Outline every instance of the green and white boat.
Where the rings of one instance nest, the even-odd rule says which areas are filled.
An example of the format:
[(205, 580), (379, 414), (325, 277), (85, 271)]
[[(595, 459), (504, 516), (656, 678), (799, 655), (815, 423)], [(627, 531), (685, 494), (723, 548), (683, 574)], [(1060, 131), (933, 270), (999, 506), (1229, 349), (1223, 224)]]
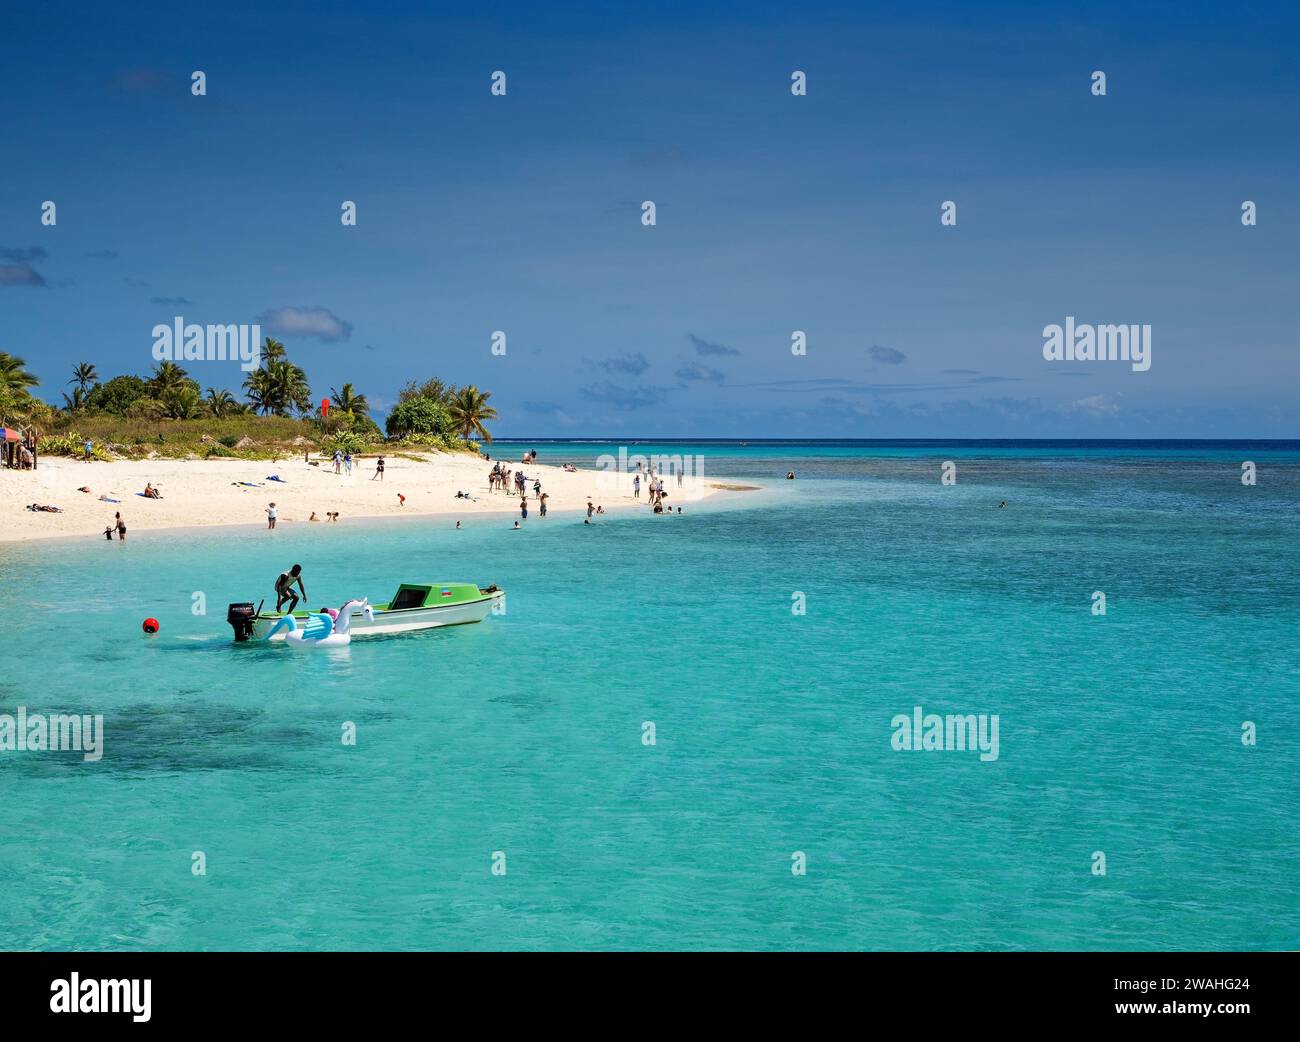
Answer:
[[(504, 602), (505, 593), (494, 585), (486, 588), (470, 583), (416, 584), (402, 583), (391, 601), (355, 608), (350, 613), (350, 634), (356, 638), (481, 622), (500, 603)], [(228, 606), (228, 621), (234, 629), (236, 641), (255, 640), (284, 641), (285, 627), (272, 632), (286, 613), (256, 610), (250, 602)], [(306, 625), (312, 612), (299, 609), (293, 615), (296, 622)]]

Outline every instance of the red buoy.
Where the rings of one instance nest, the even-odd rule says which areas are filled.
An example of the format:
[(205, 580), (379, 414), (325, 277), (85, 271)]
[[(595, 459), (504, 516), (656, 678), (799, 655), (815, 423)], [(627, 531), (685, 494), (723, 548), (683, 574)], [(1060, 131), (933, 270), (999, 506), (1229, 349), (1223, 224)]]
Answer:
[(155, 634), (159, 631), (160, 625), (157, 619), (152, 617), (145, 619), (142, 625), (143, 631), (147, 634)]

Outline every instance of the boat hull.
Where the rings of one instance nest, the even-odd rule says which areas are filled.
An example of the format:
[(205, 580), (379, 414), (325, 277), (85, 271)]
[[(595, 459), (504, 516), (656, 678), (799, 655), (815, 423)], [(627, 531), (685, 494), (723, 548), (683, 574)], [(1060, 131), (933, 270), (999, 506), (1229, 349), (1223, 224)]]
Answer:
[[(443, 605), (432, 605), (392, 610), (375, 608), (370, 618), (359, 609), (351, 613), (350, 635), (354, 638), (400, 633), (481, 622), (490, 614), (497, 603), (503, 599), (504, 593), (500, 590), (483, 594), (480, 598)], [(276, 613), (264, 613), (254, 618), (252, 635), (254, 640), (264, 640), (281, 615)], [(285, 640), (285, 632), (279, 632), (269, 638), (272, 643)]]

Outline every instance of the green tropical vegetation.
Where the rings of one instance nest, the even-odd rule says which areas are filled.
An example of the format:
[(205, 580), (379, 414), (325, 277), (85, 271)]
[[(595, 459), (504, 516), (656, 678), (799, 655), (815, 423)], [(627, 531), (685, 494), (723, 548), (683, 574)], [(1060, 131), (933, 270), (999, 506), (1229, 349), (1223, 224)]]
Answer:
[(336, 448), (358, 454), (402, 448), (478, 452), (478, 444), (492, 441), (487, 426), (498, 414), (487, 402), (491, 395), (473, 386), (460, 388), (436, 378), (405, 384), (382, 429), (372, 417), (370, 400), (350, 381), (330, 390), (327, 410), (314, 398), (306, 372), (291, 360), (283, 343), (267, 336), (259, 367), (248, 374), (239, 391), (211, 386), (204, 388), (178, 362), (161, 361), (146, 375), (122, 374), (103, 381), (95, 364), (83, 361), (74, 366), (60, 405), (48, 404), (33, 392), (41, 384), (22, 358), (0, 350), (0, 426), (38, 429), (42, 453), (81, 454), (85, 440), (94, 441), (99, 458), (184, 457), (268, 458), (301, 452), (332, 453)]

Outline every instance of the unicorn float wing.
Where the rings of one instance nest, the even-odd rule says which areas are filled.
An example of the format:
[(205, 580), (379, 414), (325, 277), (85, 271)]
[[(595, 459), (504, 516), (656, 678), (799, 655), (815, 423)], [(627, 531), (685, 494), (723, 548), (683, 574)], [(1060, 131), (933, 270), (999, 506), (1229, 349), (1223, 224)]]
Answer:
[(286, 643), (298, 648), (333, 647), (347, 646), (350, 642), (350, 622), (353, 608), (359, 606), (368, 619), (373, 619), (373, 612), (366, 599), (354, 599), (348, 601), (336, 611), (331, 609), (326, 611), (309, 613), (307, 621), (300, 630), (293, 615), (286, 615), (276, 622), (267, 635), (267, 641), (280, 632), (284, 633)]

